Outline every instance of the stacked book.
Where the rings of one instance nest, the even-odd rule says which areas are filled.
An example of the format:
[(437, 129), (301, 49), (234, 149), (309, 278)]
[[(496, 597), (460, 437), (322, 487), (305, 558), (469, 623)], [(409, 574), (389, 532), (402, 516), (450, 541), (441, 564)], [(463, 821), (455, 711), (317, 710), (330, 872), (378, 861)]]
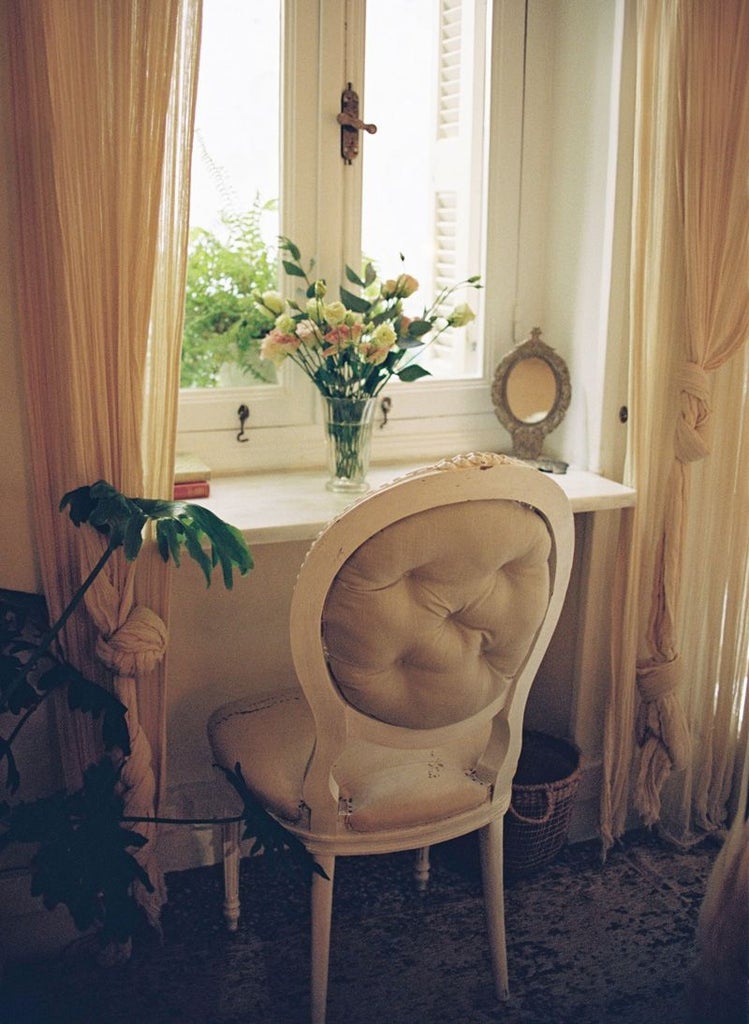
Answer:
[(178, 453), (175, 460), (174, 500), (190, 500), (208, 497), (210, 493), (210, 484), (211, 470), (202, 460), (190, 453)]

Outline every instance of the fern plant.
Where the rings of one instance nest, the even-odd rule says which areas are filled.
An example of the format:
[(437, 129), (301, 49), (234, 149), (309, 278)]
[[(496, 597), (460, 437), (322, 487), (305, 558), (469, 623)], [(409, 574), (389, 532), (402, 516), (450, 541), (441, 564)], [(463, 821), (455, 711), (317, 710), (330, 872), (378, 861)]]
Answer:
[(265, 319), (254, 302), (254, 294), (277, 287), (276, 255), (266, 244), (260, 231), (263, 213), (275, 207), (275, 202), (263, 203), (257, 196), (250, 210), (238, 213), (224, 210), (221, 217), (225, 238), (203, 228), (193, 228), (189, 243), (181, 373), (181, 388), (212, 387), (219, 383), (221, 370), (227, 364), (234, 364), (257, 382), (275, 383), (275, 368), (259, 357), (259, 341), (267, 331)]

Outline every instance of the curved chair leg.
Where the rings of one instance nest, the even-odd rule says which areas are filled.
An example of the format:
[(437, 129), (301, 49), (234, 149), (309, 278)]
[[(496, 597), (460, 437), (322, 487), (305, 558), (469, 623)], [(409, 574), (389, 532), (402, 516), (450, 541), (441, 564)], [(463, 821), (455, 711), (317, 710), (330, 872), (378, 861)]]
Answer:
[(335, 855), (317, 856), (316, 861), (328, 877), (324, 878), (315, 872), (312, 876), (311, 901), (311, 1018), (312, 1024), (325, 1024), (327, 997), (330, 945), (330, 939), (335, 863)]
[(430, 872), (430, 846), (417, 849), (416, 861), (414, 867), (414, 876), (418, 891), (425, 891), (429, 880)]
[(501, 816), (479, 830), (480, 848), (484, 897), (490, 948), (497, 997), (502, 1001), (509, 997), (509, 985), (504, 912), (503, 868), (503, 820)]
[(240, 833), (240, 822), (230, 822), (222, 824), (222, 838), (224, 881), (224, 894), (223, 915), (229, 931), (236, 931), (240, 914), (239, 887)]

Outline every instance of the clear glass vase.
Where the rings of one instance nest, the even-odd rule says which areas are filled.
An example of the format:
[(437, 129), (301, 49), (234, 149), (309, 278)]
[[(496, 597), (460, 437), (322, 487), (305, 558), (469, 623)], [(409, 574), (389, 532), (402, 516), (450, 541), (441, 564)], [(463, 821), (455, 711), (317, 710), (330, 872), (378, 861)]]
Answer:
[(366, 491), (369, 486), (366, 479), (369, 465), (375, 404), (374, 398), (333, 398), (322, 396), (329, 476), (326, 486), (330, 491), (358, 493)]

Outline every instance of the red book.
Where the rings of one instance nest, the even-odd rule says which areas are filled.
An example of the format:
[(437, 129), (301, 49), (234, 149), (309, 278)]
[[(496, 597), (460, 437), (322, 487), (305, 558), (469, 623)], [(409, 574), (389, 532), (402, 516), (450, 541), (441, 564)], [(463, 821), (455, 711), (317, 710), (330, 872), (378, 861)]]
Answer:
[(173, 496), (174, 500), (187, 500), (208, 497), (210, 493), (210, 483), (206, 480), (199, 481), (175, 482)]

